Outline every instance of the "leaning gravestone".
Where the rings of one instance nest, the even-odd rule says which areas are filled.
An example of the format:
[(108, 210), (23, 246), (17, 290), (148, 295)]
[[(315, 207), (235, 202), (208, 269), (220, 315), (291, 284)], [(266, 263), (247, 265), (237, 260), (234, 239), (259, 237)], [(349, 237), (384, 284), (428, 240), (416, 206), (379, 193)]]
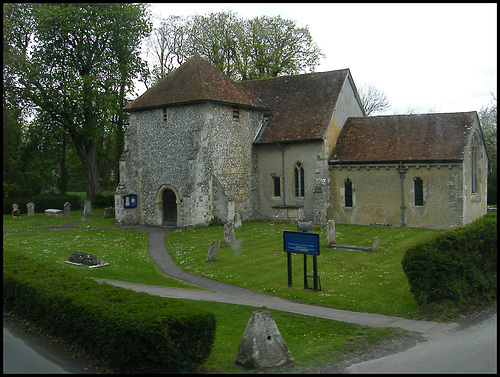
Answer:
[(246, 368), (257, 368), (270, 367), (282, 365), (294, 359), (293, 358), (274, 321), (269, 311), (255, 311), (252, 315), (248, 323), (237, 351), (236, 363), (240, 364)]
[(63, 209), (64, 215), (62, 216), (66, 217), (70, 217), (71, 215), (71, 204), (70, 202), (66, 202), (64, 205)]
[(219, 240), (212, 242), (209, 247), (208, 254), (207, 252), (207, 257), (205, 262), (208, 263), (214, 262), (216, 259), (218, 251), (220, 244)]
[(231, 246), (231, 244), (235, 241), (234, 224), (233, 222), (229, 222), (224, 225), (224, 239), (226, 246)]
[(372, 243), (372, 246), (371, 250), (372, 252), (376, 252), (378, 248), (379, 244), (379, 237), (378, 237), (374, 238), (374, 239)]
[(35, 215), (34, 208), (35, 210), (35, 204), (32, 202), (28, 202), (26, 206), (27, 206), (27, 217), (34, 217)]
[(335, 245), (335, 222), (332, 218), (330, 221), (329, 219), (326, 225), (326, 231), (327, 247), (332, 246), (334, 243)]
[(91, 216), (91, 201), (87, 200), (86, 199), (84, 206), (84, 216), (87, 217)]

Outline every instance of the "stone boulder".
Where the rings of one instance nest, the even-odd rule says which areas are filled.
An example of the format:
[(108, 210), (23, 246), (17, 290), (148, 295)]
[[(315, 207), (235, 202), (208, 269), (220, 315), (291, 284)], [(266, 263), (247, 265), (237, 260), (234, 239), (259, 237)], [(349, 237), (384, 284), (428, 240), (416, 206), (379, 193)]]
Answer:
[(293, 358), (269, 311), (255, 311), (252, 315), (248, 323), (238, 348), (236, 362), (246, 368), (258, 368), (280, 366), (294, 359)]

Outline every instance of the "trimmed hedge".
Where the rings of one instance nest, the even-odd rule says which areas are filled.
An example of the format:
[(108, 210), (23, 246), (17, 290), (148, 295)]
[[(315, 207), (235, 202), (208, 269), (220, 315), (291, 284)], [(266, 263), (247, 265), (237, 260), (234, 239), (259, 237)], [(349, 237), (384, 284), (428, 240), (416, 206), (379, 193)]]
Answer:
[(407, 250), (402, 261), (402, 266), (416, 301), (421, 306), (431, 302), (438, 302), (449, 299), (459, 302), (470, 299), (483, 301), (487, 302), (496, 297), (497, 271), (497, 213), (491, 213), (468, 225), (444, 232), (428, 242), (415, 245)]
[(47, 209), (51, 209), (51, 208), (63, 210), (65, 202), (70, 202), (72, 210), (77, 210), (84, 209), (80, 199), (77, 195), (70, 195), (66, 194), (64, 195), (40, 195), (28, 197), (16, 198), (3, 198), (3, 214), (12, 214), (12, 206), (14, 203), (18, 204), (20, 212), (26, 215), (27, 211), (26, 204), (32, 201), (35, 205), (35, 213), (43, 213)]
[(215, 339), (216, 324), (214, 315), (189, 303), (136, 292), (48, 268), (30, 259), (19, 256), (10, 256), (4, 252), (3, 283), (3, 297), (4, 309), (12, 311), (21, 317), (37, 324), (51, 333), (79, 346), (120, 373), (143, 373), (154, 372), (185, 373), (191, 371), (209, 356)]

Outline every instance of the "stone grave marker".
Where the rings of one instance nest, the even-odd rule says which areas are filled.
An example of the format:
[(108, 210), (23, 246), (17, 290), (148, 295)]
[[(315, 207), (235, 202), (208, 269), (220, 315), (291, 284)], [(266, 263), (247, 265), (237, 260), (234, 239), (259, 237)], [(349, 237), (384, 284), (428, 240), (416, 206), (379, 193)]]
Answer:
[(75, 252), (69, 257), (69, 261), (65, 262), (67, 263), (77, 265), (83, 265), (88, 267), (91, 268), (107, 266), (110, 264), (108, 263), (104, 263), (99, 260), (96, 256), (88, 253), (82, 252)]
[(326, 231), (327, 247), (329, 247), (335, 244), (335, 221), (332, 219), (326, 223)]
[(205, 262), (208, 263), (214, 262), (216, 259), (218, 251), (220, 244), (219, 240), (212, 242), (209, 247), (208, 254), (207, 252), (207, 257)]
[(235, 215), (234, 223), (234, 227), (235, 229), (238, 228), (242, 227), (242, 222), (241, 217), (238, 211)]
[(104, 218), (114, 218), (115, 216), (115, 211), (114, 207), (107, 207), (109, 208), (105, 208), (104, 213)]
[(64, 217), (70, 217), (71, 215), (71, 204), (70, 202), (66, 202), (64, 205), (63, 209)]
[(46, 209), (44, 212), (46, 217), (62, 217), (63, 215), (63, 211), (58, 209)]
[(292, 355), (280, 333), (269, 311), (253, 311), (237, 350), (236, 362), (246, 368), (258, 368), (279, 366), (293, 360)]
[(224, 239), (226, 246), (231, 246), (231, 244), (235, 241), (234, 224), (233, 222), (229, 222), (224, 225)]
[(373, 239), (371, 250), (372, 252), (376, 252), (378, 248), (379, 244), (379, 237), (377, 237)]
[(84, 216), (87, 217), (91, 216), (91, 201), (87, 200), (86, 199), (84, 206)]
[(30, 217), (34, 217), (35, 215), (34, 208), (35, 210), (35, 204), (32, 202), (28, 202), (26, 206), (27, 206), (27, 216)]
[(12, 216), (16, 218), (21, 217), (21, 214), (19, 209), (17, 203), (14, 203), (12, 206)]

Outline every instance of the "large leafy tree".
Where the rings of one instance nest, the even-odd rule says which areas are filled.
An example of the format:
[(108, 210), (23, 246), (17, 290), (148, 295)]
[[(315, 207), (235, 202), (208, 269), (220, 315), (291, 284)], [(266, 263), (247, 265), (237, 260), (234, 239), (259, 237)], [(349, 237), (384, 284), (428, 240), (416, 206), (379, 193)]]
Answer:
[(142, 4), (108, 3), (62, 3), (56, 4), (33, 4), (33, 15), (35, 29), (31, 55), (26, 67), (26, 74), (21, 80), (28, 97), (36, 105), (38, 123), (50, 129), (55, 135), (59, 135), (64, 145), (64, 135), (68, 135), (80, 159), (85, 172), (87, 197), (100, 193), (99, 157), (109, 158), (107, 151), (111, 140), (119, 146), (114, 153), (116, 158), (123, 147), (124, 117), (122, 110), (126, 95), (132, 88), (133, 80), (142, 67), (139, 51), (140, 43), (150, 30), (146, 6)]
[(225, 74), (236, 80), (245, 80), (297, 74), (314, 70), (323, 54), (313, 40), (307, 27), (298, 27), (295, 22), (278, 17), (258, 17), (249, 20), (239, 17), (236, 13), (230, 11), (187, 17), (173, 16), (163, 21), (158, 28), (154, 30), (152, 39), (150, 39), (149, 48), (153, 55), (152, 66), (149, 70), (147, 86), (160, 79), (195, 54), (198, 53)]

